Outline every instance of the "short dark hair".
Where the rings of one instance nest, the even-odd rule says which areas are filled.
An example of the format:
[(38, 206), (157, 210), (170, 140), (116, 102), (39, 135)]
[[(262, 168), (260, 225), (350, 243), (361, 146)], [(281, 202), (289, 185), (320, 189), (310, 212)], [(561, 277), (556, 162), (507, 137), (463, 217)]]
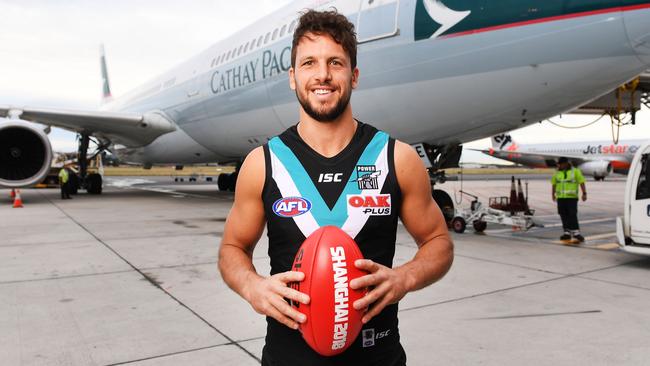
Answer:
[(322, 34), (326, 34), (330, 36), (339, 44), (340, 44), (347, 53), (351, 61), (351, 68), (354, 69), (357, 64), (357, 41), (354, 26), (345, 16), (339, 13), (335, 9), (328, 11), (321, 11), (309, 10), (302, 14), (299, 20), (299, 24), (294, 33), (292, 45), (291, 62), (292, 67), (295, 67), (297, 46), (300, 41), (307, 33)]
[(560, 157), (558, 160), (558, 164), (563, 163), (569, 163), (569, 161), (567, 157)]

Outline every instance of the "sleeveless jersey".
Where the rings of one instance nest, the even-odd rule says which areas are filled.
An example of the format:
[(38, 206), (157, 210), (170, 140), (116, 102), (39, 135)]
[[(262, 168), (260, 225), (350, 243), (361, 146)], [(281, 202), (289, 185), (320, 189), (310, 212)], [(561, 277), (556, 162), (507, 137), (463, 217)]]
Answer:
[[(357, 129), (350, 143), (337, 156), (326, 158), (312, 149), (300, 138), (296, 125), (290, 128), (264, 145), (266, 176), (262, 196), (267, 222), (267, 232), (269, 243), (268, 253), (271, 260), (271, 275), (291, 270), (294, 256), (306, 237), (322, 226), (333, 225), (342, 229), (356, 241), (364, 257), (391, 268), (395, 251), (396, 231), (401, 202), (401, 194), (395, 174), (394, 161), (394, 150), (395, 140), (370, 125), (358, 122)], [(391, 365), (391, 360), (397, 360), (404, 353), (399, 341), (397, 313), (397, 303), (387, 307), (377, 316), (364, 326), (356, 341), (342, 354), (332, 357), (323, 357), (314, 352), (306, 343), (299, 332), (291, 329), (267, 316), (267, 334), (264, 352), (265, 363), (277, 365)]]

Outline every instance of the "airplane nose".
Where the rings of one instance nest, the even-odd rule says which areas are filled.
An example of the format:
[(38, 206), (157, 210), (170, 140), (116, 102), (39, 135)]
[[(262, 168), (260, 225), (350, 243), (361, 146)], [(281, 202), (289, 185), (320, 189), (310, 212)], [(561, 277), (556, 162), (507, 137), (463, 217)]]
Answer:
[(633, 47), (641, 60), (650, 68), (650, 2), (644, 2), (644, 4), (624, 7), (624, 19), (626, 31), (632, 47)]

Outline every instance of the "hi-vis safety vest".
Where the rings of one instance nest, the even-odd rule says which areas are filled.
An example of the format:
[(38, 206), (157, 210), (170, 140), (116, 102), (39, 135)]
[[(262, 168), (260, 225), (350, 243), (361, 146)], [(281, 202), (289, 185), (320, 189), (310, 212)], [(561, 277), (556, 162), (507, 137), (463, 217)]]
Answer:
[(69, 176), (68, 171), (64, 168), (60, 170), (59, 174), (59, 178), (62, 183), (67, 183), (69, 178)]
[(552, 178), (552, 183), (555, 188), (556, 196), (558, 199), (569, 198), (578, 199), (579, 185), (585, 182), (585, 180), (581, 172), (578, 168), (572, 168), (565, 171), (557, 171)]

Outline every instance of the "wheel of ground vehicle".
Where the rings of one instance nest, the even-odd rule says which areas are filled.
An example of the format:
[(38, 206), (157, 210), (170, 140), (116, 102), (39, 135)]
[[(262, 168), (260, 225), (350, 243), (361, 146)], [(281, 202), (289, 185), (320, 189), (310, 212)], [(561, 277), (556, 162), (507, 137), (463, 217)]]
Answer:
[(451, 221), (451, 225), (453, 229), (456, 233), (462, 233), (465, 231), (466, 227), (466, 221), (461, 217), (454, 217)]
[(485, 230), (487, 226), (487, 222), (481, 220), (477, 220), (473, 222), (473, 227), (475, 231), (480, 233), (484, 231)]

